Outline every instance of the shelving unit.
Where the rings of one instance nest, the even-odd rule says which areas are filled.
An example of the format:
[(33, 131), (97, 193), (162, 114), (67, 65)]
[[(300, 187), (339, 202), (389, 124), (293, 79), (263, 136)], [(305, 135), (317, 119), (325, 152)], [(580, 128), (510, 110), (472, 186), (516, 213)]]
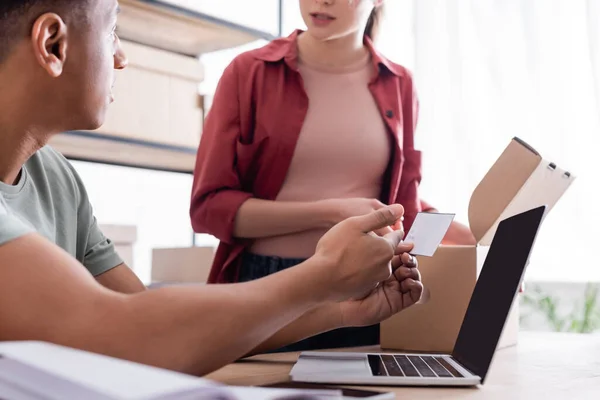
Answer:
[(66, 132), (53, 138), (49, 143), (69, 159), (166, 171), (189, 173), (193, 171), (197, 146), (201, 136), (203, 121), (203, 103), (197, 88), (204, 78), (204, 71), (198, 57), (205, 53), (235, 47), (258, 40), (273, 40), (273, 35), (158, 0), (121, 0), (118, 31), (129, 60), (129, 68), (117, 73), (115, 92), (116, 101), (109, 110), (105, 124), (97, 131)]

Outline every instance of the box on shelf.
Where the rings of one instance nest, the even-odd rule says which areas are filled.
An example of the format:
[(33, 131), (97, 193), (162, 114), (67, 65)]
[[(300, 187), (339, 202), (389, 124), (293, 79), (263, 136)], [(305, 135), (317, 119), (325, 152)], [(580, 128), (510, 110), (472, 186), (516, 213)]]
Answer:
[(122, 46), (129, 60), (128, 68), (118, 72), (114, 90), (116, 102), (109, 108), (106, 121), (100, 131), (105, 134), (175, 146), (194, 148), (198, 146), (202, 128), (203, 113), (199, 101), (199, 84), (203, 81), (204, 73), (202, 65), (198, 59), (161, 50), (123, 40)]

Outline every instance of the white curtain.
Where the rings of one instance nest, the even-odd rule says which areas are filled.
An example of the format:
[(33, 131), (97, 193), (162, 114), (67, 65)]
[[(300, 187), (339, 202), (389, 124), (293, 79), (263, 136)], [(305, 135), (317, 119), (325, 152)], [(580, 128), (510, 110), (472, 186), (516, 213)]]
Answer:
[(443, 211), (456, 212), (458, 221), (467, 222), (467, 208), (471, 192), (513, 136), (518, 136), (533, 146), (546, 158), (571, 171), (578, 178), (545, 221), (532, 256), (528, 279), (600, 281), (600, 257), (595, 252), (600, 241), (600, 25), (600, 0), (386, 0), (387, 12), (379, 44), (385, 54), (414, 71), (421, 104), (421, 111), (416, 144), (424, 153), (423, 197)]

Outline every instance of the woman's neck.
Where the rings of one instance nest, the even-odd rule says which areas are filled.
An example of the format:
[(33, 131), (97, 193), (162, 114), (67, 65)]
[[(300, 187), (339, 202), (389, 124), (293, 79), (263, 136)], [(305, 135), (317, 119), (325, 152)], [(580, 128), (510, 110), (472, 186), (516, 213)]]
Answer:
[(299, 35), (297, 42), (300, 59), (315, 64), (319, 64), (328, 67), (342, 67), (355, 64), (365, 58), (369, 50), (365, 47), (362, 35), (356, 34), (352, 34), (332, 40), (319, 40), (315, 38), (307, 32), (304, 32)]

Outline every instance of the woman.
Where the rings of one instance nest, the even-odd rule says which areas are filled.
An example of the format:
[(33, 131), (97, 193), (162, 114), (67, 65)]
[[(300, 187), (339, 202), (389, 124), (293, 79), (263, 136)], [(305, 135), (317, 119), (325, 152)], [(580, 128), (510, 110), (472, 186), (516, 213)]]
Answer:
[[(239, 55), (226, 69), (219, 83), (199, 147), (192, 194), (191, 219), (195, 232), (214, 234), (220, 241), (209, 280), (210, 284), (256, 279), (293, 266), (314, 254), (318, 239), (332, 226), (346, 218), (367, 213), (386, 204), (401, 203), (405, 209), (405, 229), (409, 228), (418, 212), (432, 208), (418, 198), (417, 189), (420, 181), (421, 155), (414, 149), (413, 140), (417, 116), (417, 103), (411, 75), (402, 67), (389, 61), (375, 50), (372, 40), (380, 17), (382, 0), (300, 0), (300, 8), (308, 29), (274, 41), (262, 48)], [(284, 350), (298, 350), (378, 344), (379, 328), (374, 326), (329, 332), (303, 341)], [(308, 286), (312, 282), (297, 282)]]

